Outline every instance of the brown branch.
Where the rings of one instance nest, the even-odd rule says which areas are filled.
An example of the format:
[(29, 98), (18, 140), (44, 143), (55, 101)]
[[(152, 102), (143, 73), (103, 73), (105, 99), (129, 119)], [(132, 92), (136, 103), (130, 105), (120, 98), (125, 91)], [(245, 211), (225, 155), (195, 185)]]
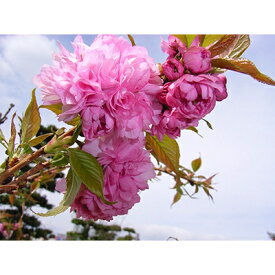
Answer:
[[(26, 156), (16, 164), (13, 166), (9, 168), (0, 174), (0, 185), (3, 185), (8, 183), (10, 183), (5, 181), (11, 181), (12, 179), (11, 177), (19, 170), (26, 166), (33, 161), (45, 153), (45, 151), (44, 151), (47, 145), (50, 144), (56, 140), (54, 140), (55, 136), (52, 140), (47, 143), (48, 144), (42, 147), (38, 150)], [(76, 126), (75, 126), (60, 136), (59, 139), (62, 139), (73, 134), (73, 133), (76, 128)], [(27, 171), (24, 175), (27, 173), (28, 173)], [(38, 169), (36, 172), (39, 171)], [(43, 165), (43, 164), (44, 163), (40, 164)]]
[(47, 162), (41, 163), (38, 164), (20, 176), (18, 177), (9, 184), (13, 184), (17, 185), (22, 182), (23, 182), (29, 178), (27, 177), (29, 177), (35, 174), (39, 171), (43, 171), (42, 170), (50, 165), (50, 163), (48, 160)]
[(9, 185), (0, 185), (0, 194), (5, 193), (9, 193), (14, 190), (18, 189), (19, 186), (17, 185), (13, 185), (7, 184)]
[(0, 185), (3, 184), (6, 179), (14, 175), (14, 173), (24, 167), (30, 163), (34, 160), (41, 156), (44, 152), (44, 147), (41, 147), (40, 149), (29, 155), (28, 155), (15, 165), (13, 167), (9, 168), (2, 173), (0, 175)]
[[(176, 176), (175, 172), (174, 174), (172, 170), (166, 167), (154, 167), (154, 170), (165, 173), (169, 175), (174, 177), (176, 180)], [(190, 183), (192, 185), (196, 184), (194, 180), (190, 179), (187, 175), (186, 177), (182, 172), (180, 175), (180, 178), (184, 179)]]
[[(56, 166), (58, 167), (53, 167), (49, 169), (44, 170), (43, 173), (47, 174), (51, 174), (56, 172), (57, 173), (56, 171), (61, 169), (65, 170), (63, 169), (69, 168), (68, 166), (62, 167)], [(41, 175), (41, 171), (39, 172), (34, 174), (27, 177), (26, 180), (30, 181)]]
[(166, 167), (154, 167), (154, 170), (165, 173), (171, 176), (176, 177), (176, 176), (171, 169), (170, 169)]
[(26, 172), (22, 175), (18, 177), (14, 180), (12, 181), (8, 184), (0, 186), (0, 193), (7, 192), (7, 193), (19, 188), (20, 187), (24, 186), (26, 184), (20, 185), (19, 184), (21, 183), (28, 180), (31, 176), (35, 175), (38, 171), (42, 171), (42, 170), (50, 165), (50, 163), (48, 160), (47, 162), (41, 163), (38, 164)]

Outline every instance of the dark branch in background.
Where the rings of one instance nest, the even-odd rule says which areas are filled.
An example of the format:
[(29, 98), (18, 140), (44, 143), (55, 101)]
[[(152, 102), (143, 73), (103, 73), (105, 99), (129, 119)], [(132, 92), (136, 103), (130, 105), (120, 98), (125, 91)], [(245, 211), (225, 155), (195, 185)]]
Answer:
[(3, 116), (1, 112), (0, 115), (0, 124), (2, 124), (6, 121), (8, 117), (7, 117), (12, 108), (16, 105), (13, 104), (12, 105), (11, 103), (9, 108)]

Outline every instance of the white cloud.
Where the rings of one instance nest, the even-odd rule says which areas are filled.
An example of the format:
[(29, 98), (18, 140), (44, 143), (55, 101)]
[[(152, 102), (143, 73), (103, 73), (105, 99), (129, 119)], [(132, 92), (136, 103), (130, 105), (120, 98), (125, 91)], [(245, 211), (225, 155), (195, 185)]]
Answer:
[(42, 65), (46, 63), (51, 63), (51, 57), (52, 53), (56, 50), (56, 45), (54, 40), (50, 40), (45, 36), (38, 35), (30, 36), (18, 35), (20, 36), (14, 35), (16, 36), (5, 36), (0, 39), (0, 45), (1, 55), (0, 64), (4, 66), (4, 72), (12, 76), (12, 75), (16, 74), (23, 77), (25, 81), (30, 82), (34, 75), (38, 73)]
[[(0, 94), (1, 98), (0, 103), (0, 112), (5, 112), (11, 103), (16, 104), (12, 111), (12, 113), (16, 111), (18, 115), (22, 115), (30, 99), (31, 91), (34, 87), (32, 79), (39, 71), (42, 65), (47, 64), (51, 64), (51, 57), (53, 52), (56, 51), (56, 44), (55, 40), (49, 38), (41, 35), (10, 35), (8, 36), (0, 36)], [(8, 138), (9, 136), (9, 129), (10, 119), (0, 126)], [(44, 124), (51, 123), (53, 120), (53, 114), (46, 114), (45, 118), (42, 118)], [(4, 150), (0, 149), (0, 153)], [(39, 102), (39, 96), (37, 96)]]
[[(9, 36), (0, 36), (0, 64), (1, 68), (0, 75), (0, 89), (1, 99), (4, 97), (9, 98), (10, 102), (16, 104), (15, 108), (20, 115), (26, 107), (30, 98), (30, 93), (34, 86), (32, 82), (33, 77), (39, 72), (42, 65), (51, 63), (52, 52), (56, 51), (56, 45), (55, 40), (47, 38), (46, 36), (38, 35), (27, 36), (25, 35), (11, 35)], [(4, 110), (8, 106), (7, 102), (0, 100), (0, 110)]]

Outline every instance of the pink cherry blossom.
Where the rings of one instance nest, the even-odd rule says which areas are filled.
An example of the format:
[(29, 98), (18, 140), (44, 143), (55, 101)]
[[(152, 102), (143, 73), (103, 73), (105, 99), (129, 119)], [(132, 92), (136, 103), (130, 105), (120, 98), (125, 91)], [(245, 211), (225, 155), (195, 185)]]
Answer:
[[(66, 121), (70, 120), (78, 114), (82, 115), (83, 123), (83, 131), (86, 138), (90, 139), (117, 131), (127, 138), (137, 138), (141, 133), (141, 131), (148, 130), (150, 124), (158, 122), (158, 117), (161, 107), (156, 99), (156, 95), (161, 90), (162, 84), (157, 67), (145, 48), (137, 46), (132, 46), (126, 39), (112, 35), (99, 35), (90, 46), (84, 44), (81, 37), (77, 36), (73, 43), (74, 52), (71, 53), (60, 44), (60, 53), (54, 55), (54, 61), (53, 66), (46, 65), (42, 67), (40, 74), (34, 78), (34, 83), (41, 89), (43, 104), (48, 105), (62, 103), (62, 114), (59, 115), (59, 119)], [(136, 112), (129, 112), (130, 108), (132, 111), (134, 105)]]
[(139, 191), (147, 189), (148, 187), (147, 181), (155, 176), (153, 165), (150, 161), (149, 154), (143, 147), (144, 145), (142, 141), (138, 140), (127, 140), (117, 137), (107, 138), (107, 139), (88, 141), (83, 148), (87, 152), (92, 153), (97, 157), (104, 170), (104, 194), (107, 199), (116, 203), (112, 205), (108, 205), (102, 202), (100, 198), (99, 198), (91, 192), (83, 185), (75, 200), (71, 206), (71, 211), (75, 210), (77, 217), (82, 217), (86, 219), (91, 219), (96, 220), (101, 219), (109, 221), (113, 219), (113, 216), (126, 214), (132, 208), (134, 204), (140, 201), (140, 198), (138, 194)]
[(66, 184), (66, 179), (64, 178), (60, 178), (56, 180), (56, 183), (55, 190), (61, 193), (65, 193), (67, 187)]
[(180, 136), (180, 131), (191, 126), (198, 126), (199, 120), (203, 118), (207, 114), (212, 111), (217, 101), (221, 101), (227, 97), (226, 86), (226, 76), (217, 74), (213, 75), (202, 74), (197, 76), (186, 74), (173, 83), (167, 82), (164, 86), (163, 91), (158, 96), (159, 102), (163, 104), (163, 111), (160, 117), (160, 122), (157, 124), (152, 126), (151, 131), (152, 134), (157, 136), (161, 140), (165, 134), (174, 139)]
[(82, 130), (85, 137), (89, 140), (97, 137), (106, 135), (113, 130), (115, 121), (114, 120), (114, 119), (109, 113), (106, 109), (106, 107), (91, 106), (87, 106), (82, 110), (81, 114), (82, 120)]
[(226, 86), (226, 79), (224, 76), (216, 75), (211, 75), (203, 74), (195, 76), (196, 75), (185, 74), (179, 79), (173, 83), (169, 86), (169, 90), (166, 98), (167, 102), (170, 107), (175, 107), (182, 116), (182, 119), (188, 122), (187, 124), (196, 122), (212, 111), (217, 101), (221, 101), (227, 97)]
[(187, 127), (187, 125), (185, 121), (181, 120), (182, 115), (177, 112), (176, 108), (172, 108), (171, 110), (165, 110), (161, 117), (159, 124), (155, 125), (152, 126), (151, 133), (156, 136), (157, 136), (159, 140), (162, 140), (164, 135), (166, 135), (173, 139), (175, 139), (180, 136), (180, 131), (185, 128)]

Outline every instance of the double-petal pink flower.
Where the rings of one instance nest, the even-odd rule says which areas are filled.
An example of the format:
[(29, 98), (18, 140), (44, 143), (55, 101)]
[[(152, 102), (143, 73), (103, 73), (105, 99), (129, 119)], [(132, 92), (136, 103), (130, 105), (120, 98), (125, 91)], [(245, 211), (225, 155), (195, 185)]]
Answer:
[[(161, 106), (156, 99), (156, 95), (161, 89), (162, 81), (158, 75), (157, 67), (145, 48), (137, 46), (132, 46), (126, 39), (112, 35), (99, 35), (90, 46), (84, 44), (80, 36), (76, 37), (73, 43), (74, 53), (69, 52), (60, 44), (60, 53), (54, 55), (54, 62), (53, 66), (43, 66), (40, 74), (35, 77), (34, 82), (41, 90), (43, 103), (46, 105), (61, 103), (63, 112), (59, 116), (60, 120), (68, 121), (80, 114), (83, 121), (83, 131), (85, 138), (90, 139), (105, 135), (114, 131), (121, 133), (121, 137), (133, 138), (137, 138), (141, 131), (148, 130), (150, 124), (158, 123), (158, 116), (161, 110)], [(135, 110), (133, 113), (133, 105)]]
[(139, 140), (134, 140), (132, 139), (126, 140), (119, 137), (109, 137), (106, 139), (101, 140), (97, 139), (88, 142), (84, 145), (83, 149), (97, 157), (99, 162), (102, 166), (104, 171), (104, 195), (109, 201), (116, 202), (115, 204), (109, 205), (102, 202), (101, 199), (91, 192), (83, 185), (75, 200), (71, 206), (71, 210), (75, 210), (77, 217), (82, 217), (86, 219), (91, 219), (95, 220), (102, 219), (109, 221), (113, 219), (113, 216), (126, 214), (132, 208), (134, 204), (140, 201), (139, 192), (148, 188), (147, 181), (155, 176), (154, 167), (150, 160), (149, 153), (143, 148), (144, 144)]

